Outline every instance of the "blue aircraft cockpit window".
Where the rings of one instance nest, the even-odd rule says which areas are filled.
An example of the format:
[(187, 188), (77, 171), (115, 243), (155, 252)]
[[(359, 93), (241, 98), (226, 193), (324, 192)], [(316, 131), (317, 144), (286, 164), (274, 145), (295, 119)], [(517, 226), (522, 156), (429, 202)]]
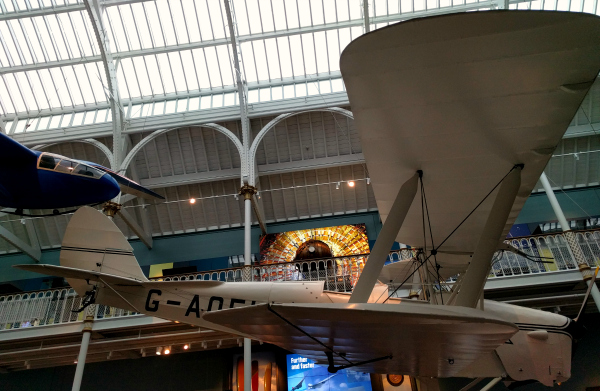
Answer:
[(77, 162), (65, 159), (62, 159), (59, 164), (56, 166), (55, 171), (72, 174), (73, 173), (74, 173), (75, 168), (78, 164)]
[(54, 170), (60, 159), (48, 154), (42, 154), (38, 162), (38, 167), (47, 169)]
[(50, 170), (67, 174), (78, 175), (96, 179), (101, 178), (105, 173), (102, 171), (83, 163), (73, 160), (71, 160), (59, 155), (55, 155), (47, 153), (43, 153), (38, 160), (38, 168)]

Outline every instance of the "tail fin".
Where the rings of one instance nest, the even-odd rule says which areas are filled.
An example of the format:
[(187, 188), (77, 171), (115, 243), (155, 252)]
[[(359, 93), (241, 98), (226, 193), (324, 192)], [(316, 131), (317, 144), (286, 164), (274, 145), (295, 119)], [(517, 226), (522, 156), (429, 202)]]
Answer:
[[(89, 207), (81, 207), (72, 217), (68, 225), (63, 239), (60, 260), (61, 266), (92, 271), (145, 281), (147, 281), (133, 253), (133, 249), (117, 226), (106, 216), (101, 212)], [(89, 288), (85, 281), (67, 278), (68, 283), (81, 295)]]

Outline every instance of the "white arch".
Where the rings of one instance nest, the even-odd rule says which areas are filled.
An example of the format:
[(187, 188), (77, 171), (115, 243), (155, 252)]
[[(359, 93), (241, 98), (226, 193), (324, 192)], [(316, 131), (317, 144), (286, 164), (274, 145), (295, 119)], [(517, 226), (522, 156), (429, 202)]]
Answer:
[(278, 123), (291, 117), (297, 115), (312, 112), (322, 112), (322, 111), (335, 113), (343, 115), (351, 119), (354, 119), (351, 111), (335, 107), (330, 108), (314, 109), (297, 112), (281, 114), (272, 120), (259, 131), (250, 148), (249, 153), (249, 159), (248, 159), (250, 170), (250, 183), (253, 187), (255, 184), (255, 165), (254, 163), (258, 146), (268, 131), (274, 128)]
[[(154, 139), (173, 130), (179, 129), (184, 127), (180, 126), (166, 129), (162, 129), (155, 131), (143, 139), (131, 149), (131, 150), (124, 159), (119, 169), (119, 173), (124, 173), (136, 154), (147, 144)], [(240, 155), (240, 159), (243, 163), (244, 156), (242, 143), (235, 134), (228, 129), (220, 125), (212, 123), (208, 123), (206, 124), (199, 124), (198, 127), (203, 127), (213, 129), (223, 134), (233, 142), (237, 149)]]
[[(93, 139), (82, 139), (80, 140), (72, 140), (68, 142), (77, 142), (86, 143), (94, 146), (101, 150), (105, 155), (110, 163), (111, 167), (114, 171), (115, 167), (112, 167), (113, 161), (113, 155), (109, 148), (105, 145), (97, 140)], [(34, 147), (30, 149), (39, 150), (46, 148), (66, 142), (55, 142), (57, 143), (42, 144), (34, 146)]]

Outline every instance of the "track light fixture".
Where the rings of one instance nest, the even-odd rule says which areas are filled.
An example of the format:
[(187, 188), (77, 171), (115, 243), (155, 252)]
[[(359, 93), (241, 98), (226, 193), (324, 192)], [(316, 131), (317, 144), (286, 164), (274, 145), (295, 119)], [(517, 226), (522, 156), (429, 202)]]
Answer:
[(161, 355), (162, 353), (162, 347), (157, 347), (156, 350), (156, 355)]
[(349, 187), (353, 187), (355, 186), (355, 182), (353, 181), (348, 181), (348, 185)]
[(164, 354), (167, 355), (171, 353), (171, 346), (168, 346), (164, 348), (163, 351)]
[(185, 344), (183, 347), (184, 350), (188, 350), (190, 348), (190, 344)]
[(340, 182), (337, 182), (336, 185), (336, 190), (340, 188)]

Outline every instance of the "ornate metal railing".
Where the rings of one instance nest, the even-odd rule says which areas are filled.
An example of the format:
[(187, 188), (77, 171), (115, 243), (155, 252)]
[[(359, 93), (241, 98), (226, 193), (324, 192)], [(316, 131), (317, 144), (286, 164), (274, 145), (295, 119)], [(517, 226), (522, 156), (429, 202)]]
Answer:
[[(10, 329), (54, 325), (81, 321), (83, 317), (82, 313), (73, 312), (81, 306), (81, 298), (71, 289), (57, 289), (22, 293), (0, 296), (0, 331)], [(566, 242), (562, 233), (549, 234), (509, 239), (507, 242), (529, 255), (530, 259), (506, 251), (497, 253), (494, 259), (490, 278), (506, 277), (532, 274), (551, 273), (577, 269), (577, 264)], [(298, 262), (252, 266), (253, 281), (292, 281), (297, 280), (324, 281), (326, 290), (342, 292), (350, 291), (360, 274), (369, 255), (332, 258)], [(193, 273), (177, 276), (162, 277), (154, 280), (176, 281), (181, 280), (217, 280), (231, 282), (242, 281), (242, 267), (214, 271)], [(576, 232), (579, 243), (590, 267), (600, 266), (600, 230)], [(96, 305), (96, 319), (123, 317), (137, 315), (137, 313), (103, 305)], [(389, 253), (389, 260), (393, 262), (410, 259), (414, 256), (414, 250), (403, 249)], [(543, 260), (551, 263), (539, 263), (534, 260)]]

